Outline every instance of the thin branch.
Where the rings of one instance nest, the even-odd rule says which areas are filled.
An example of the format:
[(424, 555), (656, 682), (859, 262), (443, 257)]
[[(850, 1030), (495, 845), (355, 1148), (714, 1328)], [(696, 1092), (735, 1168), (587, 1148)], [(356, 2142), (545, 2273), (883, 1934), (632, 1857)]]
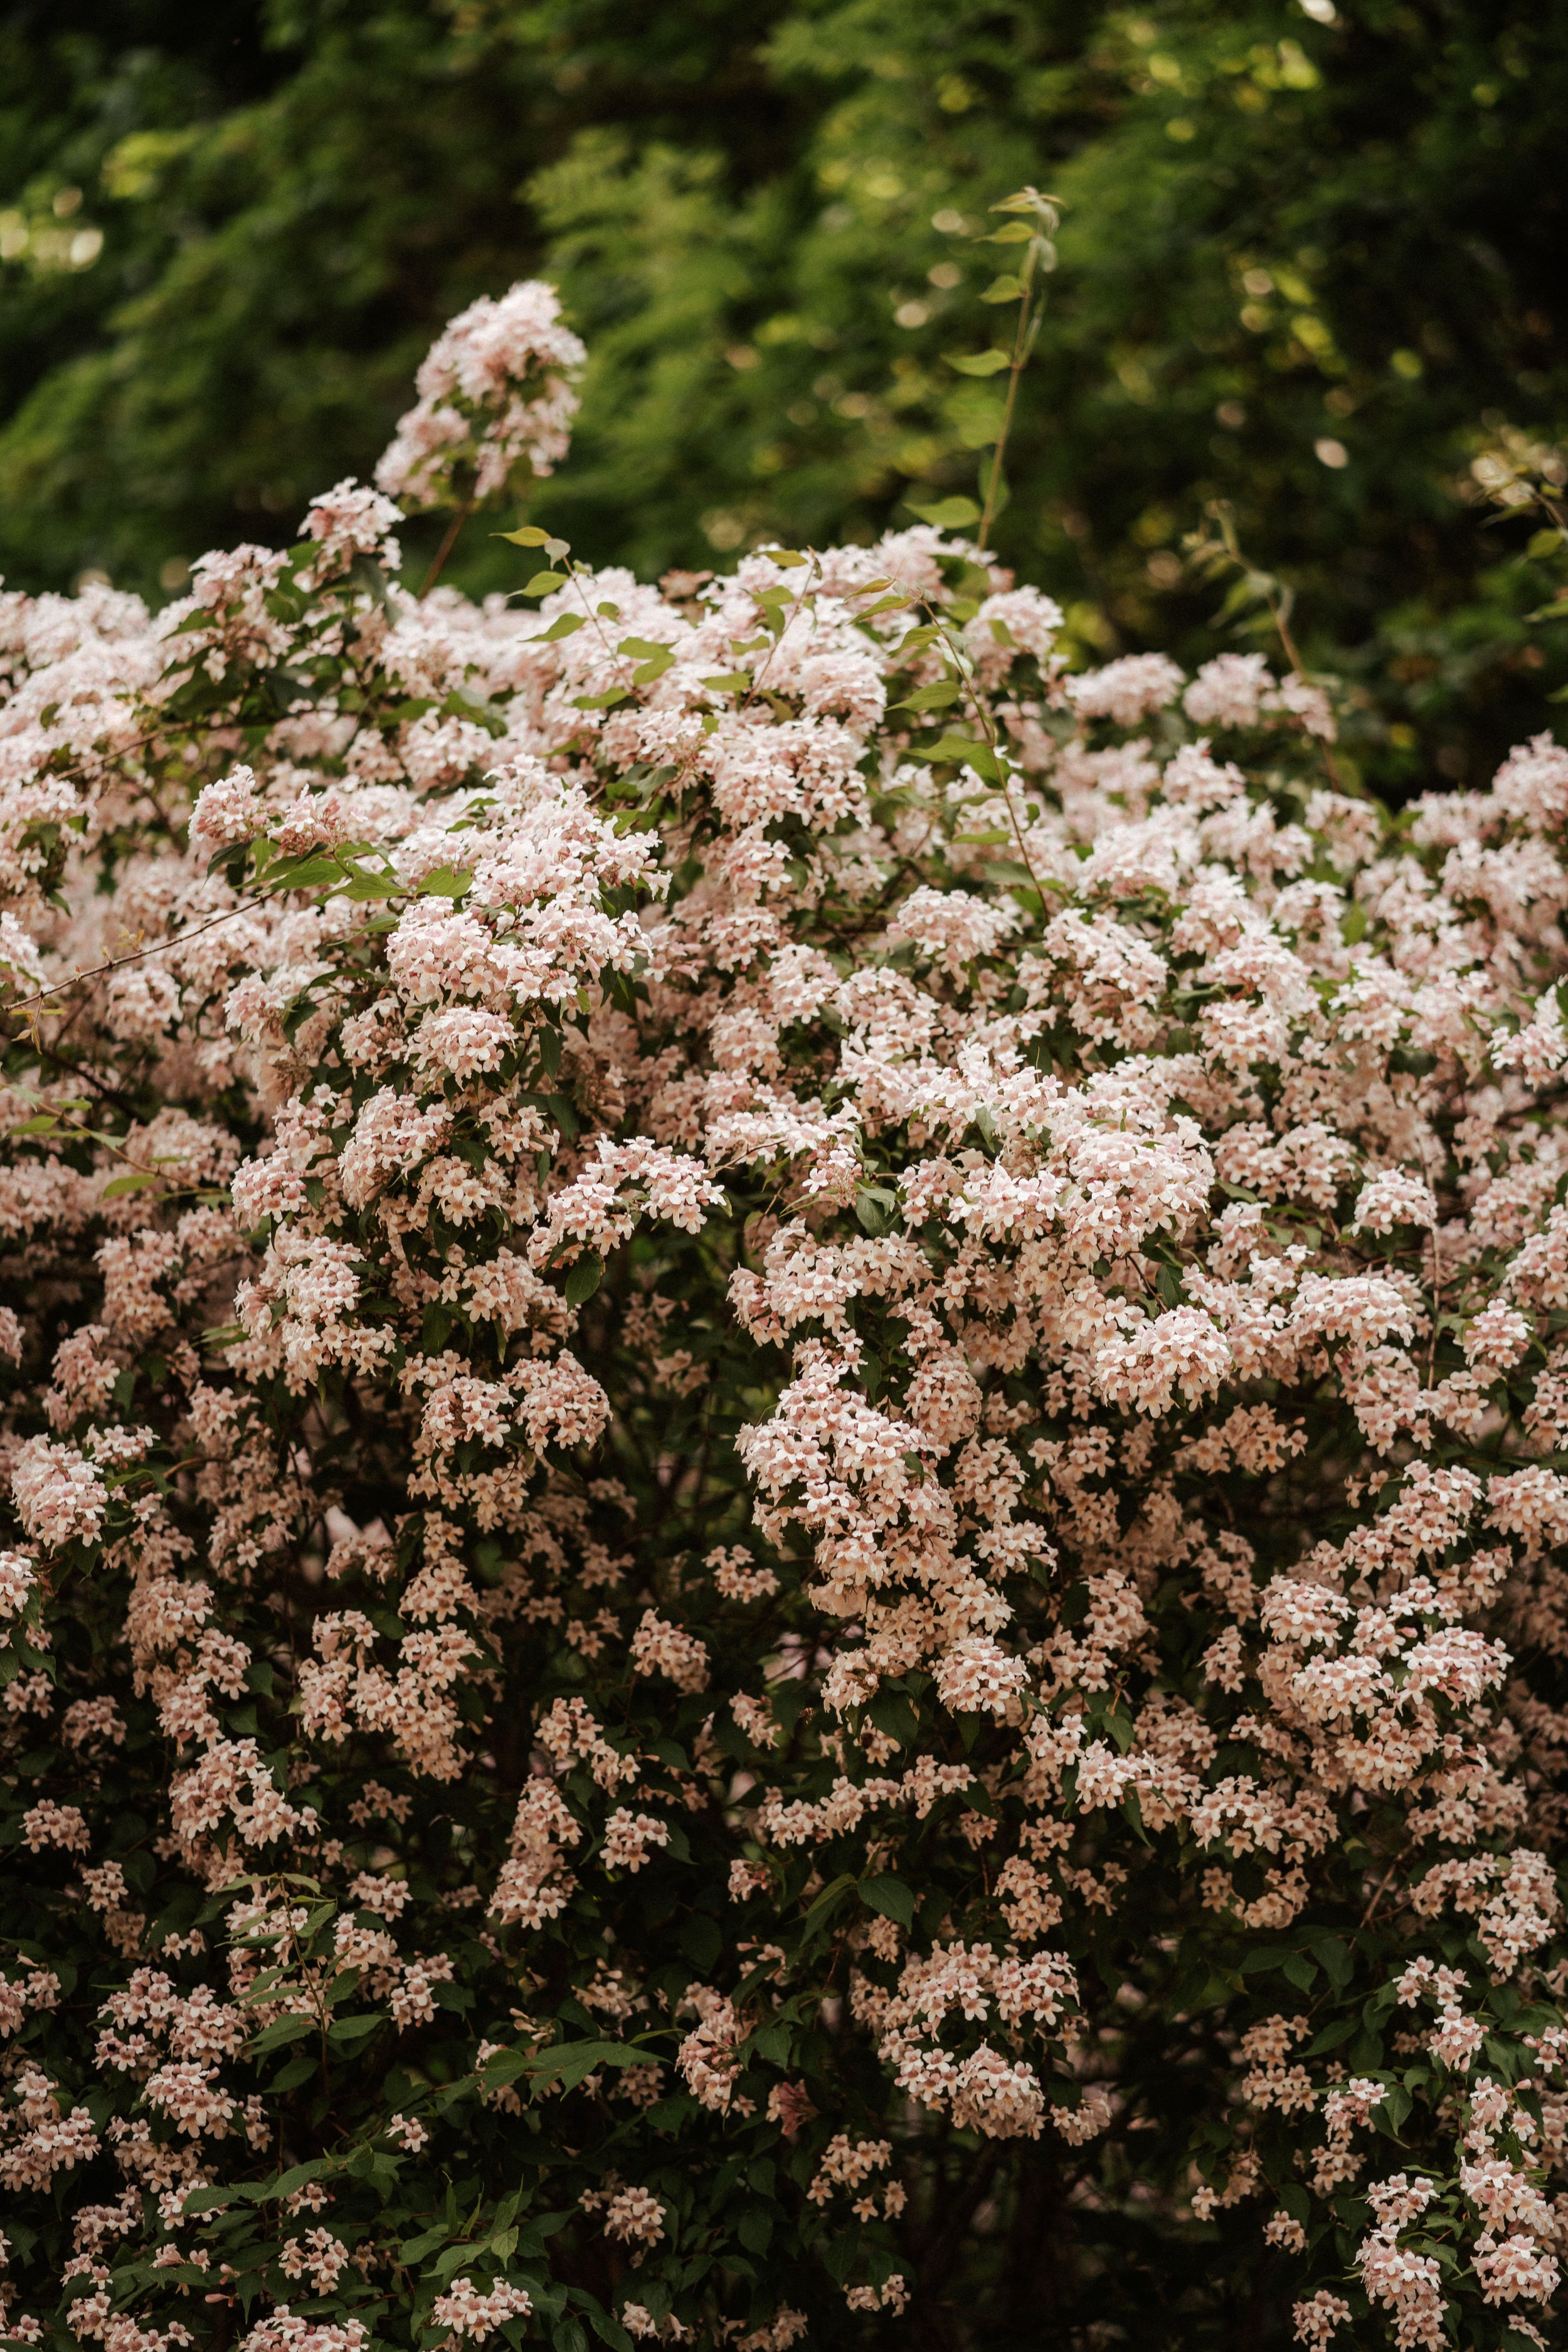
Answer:
[(1001, 426), (993, 450), (991, 469), (982, 517), (975, 542), (978, 551), (985, 551), (1003, 478), (1003, 463), (1011, 432), (1021, 375), (1031, 353), (1038, 322), (1038, 313), (1031, 323), (1036, 254), (1032, 244), (1026, 265), (1025, 293), (1020, 310)]
[[(1289, 622), (1289, 604), (1279, 594), (1274, 576), (1257, 570), (1243, 554), (1235, 525), (1234, 511), (1226, 500), (1215, 500), (1208, 509), (1219, 525), (1226, 551), (1237, 567), (1248, 576), (1266, 606), (1288, 663), (1297, 681), (1303, 686), (1311, 685)], [(1343, 789), (1331, 743), (1320, 738), (1323, 762), (1332, 787), (1337, 793)]]
[(58, 1051), (56, 1044), (45, 1040), (34, 1022), (28, 1024), (33, 1051), (64, 1073), (89, 1087), (99, 1098), (133, 1117), (133, 1105), (123, 1090), (106, 1082), (100, 1075), (84, 1064), (75, 1062)]
[(1395, 1874), (1399, 1864), (1395, 1861), (1390, 1864), (1389, 1867), (1374, 1890), (1363, 1914), (1357, 1931), (1368, 1926), (1375, 1913), (1383, 1895)]
[[(105, 1149), (121, 1158), (136, 1174), (153, 1180), (161, 1178), (162, 1169), (133, 1160), (121, 1139), (105, 1132), (92, 1129), (63, 1108), (52, 1105), (25, 1087), (12, 1087), (7, 1090), (37, 1104), (39, 1113), (54, 1119), (57, 1129), (64, 1129), (84, 1140)], [(180, 1191), (199, 1189), (195, 1187), (181, 1187)], [(189, 1465), (177, 1464), (176, 1468)]]
[(95, 767), (106, 766), (116, 761), (124, 760), (138, 751), (148, 748), (168, 730), (161, 725), (149, 732), (98, 759), (83, 759), (63, 768), (50, 768), (46, 765), (39, 772), (49, 780), (68, 781), (84, 777)]
[(984, 551), (1003, 485), (1003, 464), (1012, 428), (1021, 375), (1033, 352), (1044, 314), (1044, 288), (1039, 282), (1042, 270), (1055, 266), (1055, 247), (1052, 241), (1058, 220), (1058, 200), (1043, 194), (1031, 185), (991, 209), (1015, 215), (1032, 214), (1035, 225), (1022, 266), (1020, 304), (1002, 422), (993, 453), (990, 476), (976, 541), (977, 550)]
[(429, 594), (438, 581), (463, 527), (475, 509), (476, 497), (471, 491), (455, 513), (427, 572), (419, 593), (421, 600)]
[(264, 903), (266, 894), (260, 894), (211, 917), (200, 924), (126, 955), (111, 958), (52, 986), (47, 987), (1, 1008), (6, 1013), (21, 1012), (33, 1005), (51, 1002), (102, 976), (161, 952), (184, 945), (218, 924)]
[(968, 666), (953, 641), (938, 609), (922, 598), (919, 607), (927, 613), (967, 698), (968, 705), (1003, 777), (1000, 788), (1020, 859), (1033, 887), (1044, 905), (1045, 892), (1032, 864), (1012, 798), (1013, 777), (1009, 757), (1002, 749), (992, 716), (973, 681), (973, 665)]

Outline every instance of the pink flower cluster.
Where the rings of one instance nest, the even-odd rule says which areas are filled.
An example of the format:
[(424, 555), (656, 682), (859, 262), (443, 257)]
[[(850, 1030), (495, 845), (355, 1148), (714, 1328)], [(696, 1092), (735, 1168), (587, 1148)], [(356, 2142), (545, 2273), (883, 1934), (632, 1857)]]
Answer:
[[(521, 464), (536, 475), (547, 475), (567, 452), (570, 425), (579, 403), (571, 385), (586, 355), (579, 339), (561, 323), (556, 289), (539, 280), (518, 283), (500, 300), (483, 296), (448, 323), (418, 370), (416, 404), (399, 420), (397, 433), (377, 466), (378, 488), (412, 509), (458, 503), (458, 467), (468, 469), (470, 495), (482, 499), (504, 489)], [(342, 543), (346, 485), (331, 495), (335, 503), (330, 543)]]

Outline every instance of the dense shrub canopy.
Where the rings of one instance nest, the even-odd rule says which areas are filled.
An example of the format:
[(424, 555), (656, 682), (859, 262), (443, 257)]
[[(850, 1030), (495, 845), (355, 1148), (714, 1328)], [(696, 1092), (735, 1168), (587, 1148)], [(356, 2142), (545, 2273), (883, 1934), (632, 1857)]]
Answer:
[[(1397, 822), (1344, 789), (1326, 694), (1253, 655), (1063, 668), (1056, 607), (974, 546), (924, 524), (866, 548), (752, 552), (728, 580), (579, 568), (557, 540), (518, 604), (399, 588), (391, 501), (345, 482), (312, 506), (298, 546), (212, 555), (161, 617), (111, 590), (5, 603), (0, 834), (10, 1033), (0, 1186), (7, 1398), (1, 2147), (14, 2339), (308, 2352), (466, 2341), (837, 2343), (1269, 2343), (1546, 2344), (1563, 2221), (1563, 1665), (1568, 1644), (1568, 1168), (1563, 1128), (1568, 754), (1538, 738), (1482, 793), (1426, 797)], [(490, 457), (559, 454), (574, 353), (542, 289), (460, 318), (433, 354), (387, 473), (459, 512)]]

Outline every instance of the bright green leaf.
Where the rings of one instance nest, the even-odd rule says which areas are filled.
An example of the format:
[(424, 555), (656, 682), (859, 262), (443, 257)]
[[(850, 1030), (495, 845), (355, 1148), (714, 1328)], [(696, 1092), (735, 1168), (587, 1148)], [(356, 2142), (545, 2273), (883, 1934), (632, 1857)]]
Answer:
[(972, 355), (946, 355), (948, 363), (960, 373), (973, 377), (988, 377), (1012, 366), (1012, 355), (995, 348), (982, 353)]

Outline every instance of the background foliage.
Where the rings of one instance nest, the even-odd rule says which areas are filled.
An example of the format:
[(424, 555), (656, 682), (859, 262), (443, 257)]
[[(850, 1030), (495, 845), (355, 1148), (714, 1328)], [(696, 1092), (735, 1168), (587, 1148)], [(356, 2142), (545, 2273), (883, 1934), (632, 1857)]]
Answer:
[[(1568, 408), (1562, 324), (1563, 197), (1552, 144), (1568, 99), (1568, 19), (1491, 0), (1166, 0), (1140, 11), (1067, 0), (690, 0), (674, 11), (609, 0), (220, 0), (197, 14), (161, 0), (51, 7), (8, 11), (0, 82), (0, 564), (14, 585), (63, 585), (86, 567), (166, 594), (199, 549), (247, 537), (284, 544), (303, 501), (381, 448), (432, 330), (460, 304), (529, 270), (557, 277), (595, 356), (573, 475), (538, 504), (587, 553), (650, 568), (724, 562), (760, 535), (816, 541), (872, 534), (921, 489), (965, 488), (996, 407), (993, 388), (955, 374), (943, 354), (984, 347), (985, 265), (970, 247), (988, 204), (1027, 178), (1068, 198), (1061, 277), (1017, 437), (1002, 551), (1063, 600), (1087, 652), (1165, 646), (1197, 659), (1213, 650), (1210, 600), (1183, 568), (1180, 541), (1215, 493), (1236, 501), (1245, 544), (1298, 584), (1309, 645), (1366, 684), (1362, 765), (1396, 798), (1423, 772), (1477, 782), (1510, 740), (1541, 724), (1562, 663), (1521, 626), (1541, 587), (1455, 495), (1477, 435), (1501, 419), (1548, 432)], [(470, 590), (500, 583), (499, 550), (475, 531), (452, 576)]]

